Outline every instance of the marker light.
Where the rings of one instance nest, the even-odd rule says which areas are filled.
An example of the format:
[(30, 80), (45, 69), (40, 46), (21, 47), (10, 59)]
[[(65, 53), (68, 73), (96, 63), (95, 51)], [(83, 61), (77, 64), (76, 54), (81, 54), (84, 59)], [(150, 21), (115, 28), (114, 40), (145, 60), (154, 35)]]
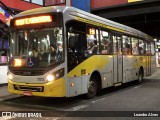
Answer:
[(17, 67), (23, 66), (22, 65), (22, 60), (20, 59), (14, 59), (14, 66)]
[(56, 78), (59, 78), (60, 75), (61, 74), (57, 73), (55, 74)]
[(47, 78), (48, 82), (50, 82), (54, 80), (56, 78), (52, 75), (48, 75)]
[(13, 79), (13, 75), (12, 74), (8, 74), (8, 79), (11, 80)]
[(74, 83), (71, 83), (71, 87), (74, 87)]
[(14, 67), (21, 67), (26, 65), (27, 63), (28, 62), (24, 59), (17, 58), (13, 60), (12, 65)]

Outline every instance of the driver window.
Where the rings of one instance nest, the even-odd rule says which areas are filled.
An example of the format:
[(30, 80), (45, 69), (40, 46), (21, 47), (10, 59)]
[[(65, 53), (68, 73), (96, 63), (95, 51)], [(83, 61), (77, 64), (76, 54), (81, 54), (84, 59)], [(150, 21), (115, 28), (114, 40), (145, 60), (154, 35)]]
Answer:
[(87, 42), (86, 37), (87, 37), (85, 33), (86, 29), (86, 25), (87, 24), (76, 21), (71, 21), (69, 22), (68, 22), (66, 26), (67, 26), (67, 39), (68, 37), (67, 45), (68, 49), (67, 47), (68, 53), (68, 69), (69, 71), (74, 68), (74, 67), (82, 62), (85, 58), (84, 52), (87, 50)]

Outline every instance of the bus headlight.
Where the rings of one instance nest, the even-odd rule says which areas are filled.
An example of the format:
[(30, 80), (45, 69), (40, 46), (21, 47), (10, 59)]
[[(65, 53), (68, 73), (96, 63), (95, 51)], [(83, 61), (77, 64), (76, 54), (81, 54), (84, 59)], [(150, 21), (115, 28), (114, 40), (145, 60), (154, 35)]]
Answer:
[(13, 79), (13, 75), (9, 73), (8, 75), (8, 79), (11, 80)]
[(47, 77), (47, 81), (50, 82), (54, 80), (56, 78), (52, 75), (50, 73)]
[(63, 68), (59, 70), (58, 70), (53, 73), (48, 75), (46, 79), (47, 79), (48, 82), (50, 82), (54, 80), (56, 80), (64, 76), (64, 68)]

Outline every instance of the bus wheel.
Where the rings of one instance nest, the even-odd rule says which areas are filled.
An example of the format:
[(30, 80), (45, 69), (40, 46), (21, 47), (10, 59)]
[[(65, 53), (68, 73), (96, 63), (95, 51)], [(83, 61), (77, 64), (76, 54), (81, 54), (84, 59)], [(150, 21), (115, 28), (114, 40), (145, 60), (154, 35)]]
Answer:
[(87, 96), (87, 98), (91, 99), (89, 98), (94, 98), (96, 96), (97, 90), (97, 82), (94, 76), (91, 76), (89, 83), (88, 91)]
[(143, 79), (143, 73), (142, 69), (139, 70), (138, 83), (142, 83)]

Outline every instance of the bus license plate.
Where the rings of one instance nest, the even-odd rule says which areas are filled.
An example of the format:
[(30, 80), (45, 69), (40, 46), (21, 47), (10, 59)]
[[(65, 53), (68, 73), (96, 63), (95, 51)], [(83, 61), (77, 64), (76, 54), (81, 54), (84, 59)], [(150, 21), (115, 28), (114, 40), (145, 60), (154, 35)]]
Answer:
[(23, 95), (30, 96), (32, 96), (32, 92), (30, 92), (26, 91), (28, 92), (23, 92)]

